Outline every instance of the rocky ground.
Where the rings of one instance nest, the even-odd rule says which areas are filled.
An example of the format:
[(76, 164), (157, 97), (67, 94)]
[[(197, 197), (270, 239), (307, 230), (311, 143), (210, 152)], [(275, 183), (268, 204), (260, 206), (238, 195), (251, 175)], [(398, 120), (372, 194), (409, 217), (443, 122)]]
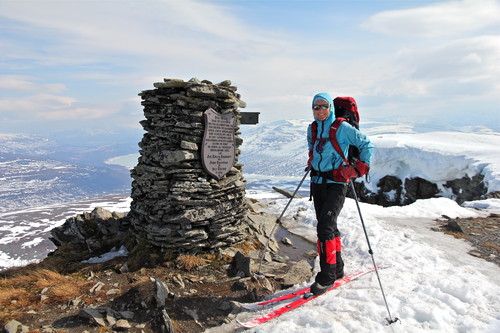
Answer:
[(471, 243), (473, 247), (469, 254), (495, 263), (500, 266), (500, 214), (490, 214), (490, 216), (483, 218), (467, 218), (442, 220), (438, 222), (439, 226), (433, 230), (444, 232), (457, 238), (464, 239)]
[(0, 272), (0, 326), (9, 332), (112, 332), (116, 331), (139, 332), (202, 332), (212, 327), (216, 327), (232, 320), (239, 311), (238, 302), (252, 302), (310, 278), (312, 273), (312, 264), (315, 256), (314, 245), (307, 242), (282, 230), (277, 233), (279, 241), (271, 242), (259, 274), (255, 274), (259, 268), (258, 264), (263, 243), (277, 219), (266, 214), (256, 212), (257, 208), (249, 213), (254, 229), (246, 240), (230, 248), (210, 253), (198, 253), (187, 255), (160, 252), (141, 243), (126, 248), (133, 248), (127, 256), (120, 256), (103, 263), (88, 264), (81, 261), (89, 258), (88, 250), (84, 247), (69, 243), (62, 245), (42, 262)]
[[(230, 266), (230, 260), (199, 257), (204, 263), (200, 266), (187, 269), (180, 260), (165, 261), (157, 267), (145, 267), (133, 272), (119, 272), (127, 260), (124, 256), (106, 263), (87, 266), (73, 267), (71, 274), (60, 270), (58, 258), (51, 258), (38, 265), (32, 265), (6, 273), (5, 277), (30, 275), (42, 268), (59, 271), (80, 287), (80, 293), (67, 298), (50, 294), (50, 290), (38, 291), (28, 304), (19, 304), (22, 300), (5, 305), (4, 311), (0, 311), (3, 325), (14, 319), (26, 326), (30, 332), (107, 332), (125, 330), (132, 332), (155, 332), (170, 331), (166, 328), (171, 324), (172, 332), (202, 332), (207, 328), (220, 325), (231, 318), (231, 314), (236, 308), (233, 302), (250, 302), (273, 292), (279, 285), (276, 278), (260, 279), (243, 276), (229, 276), (227, 270)], [(164, 288), (159, 290), (158, 283)], [(56, 288), (56, 284), (47, 288)]]
[[(112, 332), (116, 331), (139, 332), (202, 332), (231, 321), (239, 311), (238, 302), (252, 302), (311, 277), (311, 264), (314, 259), (314, 245), (288, 246), (281, 244), (281, 249), (276, 249), (277, 243), (273, 243), (262, 270), (264, 277), (255, 274), (262, 244), (256, 236), (251, 238), (227, 251), (184, 256), (157, 252), (149, 248), (137, 246), (128, 256), (118, 257), (105, 263), (85, 264), (80, 261), (89, 255), (82, 248), (62, 246), (41, 263), (0, 272), (0, 325), (10, 332), (67, 332)], [(439, 222), (435, 230), (468, 240), (474, 246), (470, 254), (500, 265), (500, 237), (499, 232), (500, 216), (492, 215), (486, 218), (449, 219)], [(279, 255), (285, 253), (293, 256), (293, 249), (298, 253), (293, 260)], [(292, 237), (292, 243), (301, 241)]]

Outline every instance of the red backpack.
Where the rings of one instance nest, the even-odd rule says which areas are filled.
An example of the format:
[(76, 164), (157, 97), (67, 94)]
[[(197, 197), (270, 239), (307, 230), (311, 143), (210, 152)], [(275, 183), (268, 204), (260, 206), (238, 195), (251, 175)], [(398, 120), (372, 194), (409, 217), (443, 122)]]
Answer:
[(360, 116), (359, 115), (357, 104), (354, 98), (350, 97), (337, 97), (333, 100), (335, 112), (335, 118), (343, 118), (347, 120), (349, 124), (353, 126), (357, 129), (359, 129)]

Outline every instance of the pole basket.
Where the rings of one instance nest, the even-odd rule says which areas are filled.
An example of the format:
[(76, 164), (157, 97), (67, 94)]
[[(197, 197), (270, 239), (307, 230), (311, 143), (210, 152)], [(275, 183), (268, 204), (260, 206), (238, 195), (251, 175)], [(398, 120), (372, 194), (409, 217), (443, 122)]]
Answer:
[(385, 318), (385, 325), (388, 326), (399, 321), (401, 324), (401, 320), (399, 318), (395, 317), (394, 319)]

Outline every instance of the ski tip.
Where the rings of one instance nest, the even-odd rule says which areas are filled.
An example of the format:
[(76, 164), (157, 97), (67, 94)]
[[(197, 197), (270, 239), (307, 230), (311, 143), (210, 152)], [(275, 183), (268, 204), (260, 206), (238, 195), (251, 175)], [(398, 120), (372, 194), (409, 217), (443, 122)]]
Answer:
[[(375, 267), (378, 269), (387, 269), (393, 267), (393, 265), (389, 264), (385, 264), (383, 265), (379, 265)], [(376, 268), (371, 268), (374, 269)]]
[(247, 304), (241, 303), (240, 306), (241, 309), (249, 310), (251, 311), (255, 311), (261, 309), (263, 309), (265, 306), (258, 304), (253, 304), (255, 303), (249, 304)]
[(236, 323), (242, 327), (248, 328), (252, 328), (258, 325), (258, 324), (251, 322), (253, 321), (247, 322), (242, 322), (238, 320), (236, 320)]
[(230, 303), (232, 308), (235, 309), (241, 309), (245, 308), (245, 304), (246, 306), (247, 304), (236, 301), (233, 301)]

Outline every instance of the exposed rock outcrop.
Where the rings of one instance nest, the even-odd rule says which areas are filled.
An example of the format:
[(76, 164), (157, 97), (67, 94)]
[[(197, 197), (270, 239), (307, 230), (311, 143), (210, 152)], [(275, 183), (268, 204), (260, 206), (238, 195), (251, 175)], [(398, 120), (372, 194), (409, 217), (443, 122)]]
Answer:
[(462, 178), (448, 181), (442, 185), (442, 189), (435, 183), (419, 177), (405, 179), (403, 180), (395, 176), (389, 175), (382, 177), (377, 184), (378, 193), (374, 193), (368, 190), (364, 182), (355, 182), (355, 186), (357, 194), (361, 201), (384, 206), (407, 205), (412, 203), (419, 199), (426, 199), (444, 196), (443, 192), (449, 191), (452, 193), (447, 195), (460, 204), (466, 201), (484, 199), (487, 192), (487, 188), (483, 181), (484, 176), (479, 174), (472, 177), (466, 176)]
[(102, 253), (107, 251), (114, 247), (118, 247), (124, 243), (129, 235), (130, 229), (130, 225), (125, 214), (114, 212), (110, 212), (100, 207), (96, 207), (92, 212), (86, 212), (67, 219), (64, 224), (51, 230), (51, 235), (50, 239), (57, 247), (67, 244), (86, 247), (90, 253)]
[(484, 176), (479, 174), (471, 177), (466, 176), (462, 178), (446, 182), (444, 186), (451, 189), (453, 193), (455, 200), (460, 204), (466, 201), (477, 200), (483, 198), (487, 192), (487, 188), (484, 183)]

